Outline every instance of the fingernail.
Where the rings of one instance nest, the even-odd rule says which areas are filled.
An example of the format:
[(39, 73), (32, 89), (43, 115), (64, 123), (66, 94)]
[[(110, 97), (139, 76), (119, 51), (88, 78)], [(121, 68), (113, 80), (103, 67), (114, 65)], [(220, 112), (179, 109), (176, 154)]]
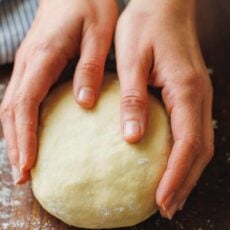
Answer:
[(177, 203), (175, 203), (171, 205), (166, 212), (168, 219), (171, 220), (172, 219), (174, 215), (177, 210), (178, 206)]
[(12, 175), (15, 185), (18, 184), (18, 183), (20, 179), (20, 173), (19, 169), (15, 166), (12, 166)]
[(164, 200), (166, 201), (162, 202), (161, 206), (164, 211), (168, 210), (168, 208), (171, 204), (172, 201), (175, 194), (175, 192), (173, 192)]
[(95, 98), (95, 93), (93, 89), (89, 87), (81, 87), (78, 94), (77, 100), (81, 103), (88, 106), (92, 106), (94, 104)]
[(126, 121), (124, 125), (124, 136), (127, 138), (131, 138), (137, 136), (139, 136), (141, 132), (140, 126), (138, 121), (132, 120), (128, 121)]
[(19, 159), (20, 171), (23, 171), (25, 167), (25, 157), (26, 155), (21, 152), (20, 152), (19, 156), (21, 157)]
[(178, 209), (181, 210), (182, 210), (186, 201), (186, 199), (184, 199), (180, 204)]

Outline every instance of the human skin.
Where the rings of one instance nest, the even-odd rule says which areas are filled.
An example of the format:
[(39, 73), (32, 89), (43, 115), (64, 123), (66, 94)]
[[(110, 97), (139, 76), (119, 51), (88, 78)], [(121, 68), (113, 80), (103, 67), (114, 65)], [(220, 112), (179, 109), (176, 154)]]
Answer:
[(148, 83), (156, 87), (162, 88), (162, 96), (164, 104), (169, 115), (174, 144), (168, 162), (167, 167), (160, 182), (156, 194), (156, 201), (160, 209), (161, 215), (170, 219), (178, 209), (182, 209), (187, 197), (195, 185), (203, 170), (212, 157), (213, 151), (212, 104), (212, 86), (201, 54), (196, 32), (194, 15), (195, 13), (195, 0), (184, 1), (182, 0), (173, 0), (169, 1), (163, 0), (146, 0), (140, 1), (136, 0), (132, 0), (118, 20), (115, 40), (117, 57), (117, 67), (121, 85), (121, 119), (122, 127), (125, 127), (125, 122), (130, 121), (129, 127), (131, 135), (124, 135), (125, 139), (132, 142), (140, 139), (144, 134), (147, 119), (147, 93), (146, 86)]
[(162, 97), (170, 119), (174, 143), (167, 166), (157, 190), (156, 201), (163, 217), (172, 218), (177, 209), (181, 209), (185, 201), (213, 154), (213, 132), (211, 120), (212, 88), (201, 54), (196, 34), (194, 18), (194, 0), (170, 0), (132, 0), (118, 19), (118, 12), (116, 1), (109, 0), (91, 1), (70, 0), (64, 3), (60, 0), (41, 1), (35, 20), (31, 28), (16, 55), (13, 73), (1, 106), (1, 119), (5, 138), (8, 146), (9, 158), (13, 168), (15, 183), (22, 184), (29, 179), (30, 170), (36, 160), (37, 150), (37, 139), (36, 135), (39, 105), (47, 94), (50, 88), (57, 80), (60, 74), (70, 59), (80, 55), (74, 76), (73, 87), (73, 93), (77, 103), (86, 109), (93, 108), (98, 98), (106, 58), (115, 32), (115, 42), (118, 73), (121, 85), (121, 129), (125, 140), (129, 142), (138, 142), (144, 135), (146, 127), (148, 110), (147, 105), (147, 84), (162, 88)]
[[(39, 105), (47, 94), (51, 86), (56, 82), (68, 61), (80, 55), (74, 76), (74, 94), (77, 102), (86, 108), (92, 107), (98, 95), (101, 81), (103, 77), (105, 61), (111, 46), (114, 30), (118, 15), (117, 1), (97, 0), (84, 1), (78, 0), (71, 0), (67, 1), (63, 4), (63, 0), (41, 0), (39, 6), (34, 22), (17, 52), (15, 59), (14, 69), (1, 106), (1, 118), (4, 134), (8, 147), (9, 158), (12, 166), (15, 183), (21, 184), (29, 179), (30, 170), (35, 161), (37, 152), (37, 138), (36, 134), (37, 128)], [(90, 88), (94, 88), (94, 92), (90, 91)]]

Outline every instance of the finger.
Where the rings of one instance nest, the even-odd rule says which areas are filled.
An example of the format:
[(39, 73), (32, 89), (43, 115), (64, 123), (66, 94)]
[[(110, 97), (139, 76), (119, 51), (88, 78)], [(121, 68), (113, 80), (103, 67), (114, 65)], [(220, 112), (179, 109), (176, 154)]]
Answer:
[(175, 195), (171, 204), (170, 203), (171, 207), (175, 207), (175, 209), (182, 210), (187, 198), (191, 192), (194, 187), (196, 186), (197, 182), (201, 175), (203, 171), (207, 165), (211, 158), (210, 156), (212, 156), (209, 153), (208, 157), (204, 151), (201, 152), (201, 157), (197, 158), (193, 164), (193, 166), (192, 166), (189, 174), (184, 182), (181, 186), (181, 187)]
[(74, 95), (77, 103), (78, 103), (85, 108), (89, 108), (93, 107), (98, 97), (100, 87), (102, 79), (103, 79), (105, 62), (111, 45), (113, 33), (114, 24), (107, 24), (106, 32), (104, 29), (105, 25), (104, 24), (92, 26), (86, 32), (81, 43), (81, 50), (80, 59), (77, 66), (74, 76)]
[(11, 79), (9, 83), (2, 102), (1, 107), (1, 120), (2, 124), (3, 132), (7, 145), (8, 154), (10, 162), (12, 166), (12, 172), (14, 180), (14, 181), (18, 181), (19, 171), (19, 154), (17, 144), (17, 140), (15, 126), (14, 127), (15, 120), (13, 108), (13, 96), (19, 84), (20, 80), (20, 78), (24, 70), (24, 58), (17, 53), (13, 71), (12, 74)]
[(10, 108), (10, 107), (3, 105), (1, 107), (1, 120), (3, 128), (3, 133), (7, 144), (8, 154), (10, 162), (13, 166), (17, 168), (18, 166), (19, 159), (17, 146), (17, 142), (15, 129), (14, 124), (14, 116), (13, 109)]
[(143, 76), (143, 72), (136, 66), (137, 69), (129, 73), (122, 74), (122, 70), (119, 74), (120, 81), (121, 85), (121, 123), (123, 134), (124, 139), (129, 142), (136, 142), (140, 140), (144, 135), (146, 129), (147, 119), (147, 111), (148, 107), (147, 106), (148, 101), (147, 90), (147, 86), (146, 88), (147, 82)]
[(66, 64), (66, 60), (58, 54), (54, 52), (44, 52), (40, 51), (34, 55), (34, 59), (28, 64), (27, 64), (15, 97), (14, 111), (15, 115), (15, 123), (17, 140), (19, 155), (20, 171), (21, 175), (20, 179), (17, 183), (21, 183), (26, 180), (25, 172), (29, 170), (33, 165), (36, 158), (37, 150), (37, 140), (36, 136), (37, 128), (38, 112), (38, 108), (41, 102), (47, 93), (50, 87), (57, 79)]
[(29, 170), (27, 171), (22, 171), (20, 174), (20, 180), (16, 181), (18, 182), (14, 184), (19, 185), (21, 185), (28, 181), (30, 178), (30, 171)]
[(172, 132), (174, 140), (174, 144), (170, 155), (166, 170), (164, 173), (157, 190), (156, 199), (157, 203), (162, 209), (165, 216), (171, 219), (180, 204), (170, 202), (174, 199), (176, 193), (188, 175), (195, 159), (200, 152), (202, 143), (201, 136), (201, 96), (193, 97), (199, 92), (200, 80), (193, 76), (192, 80), (188, 78), (178, 86), (178, 83), (167, 83), (163, 90), (163, 99), (167, 109), (170, 114)]
[(25, 171), (30, 169), (34, 163), (37, 151), (37, 140), (36, 133), (37, 129), (38, 109), (40, 102), (40, 100), (32, 98), (31, 95), (26, 94), (26, 96), (22, 95), (21, 94), (21, 98), (18, 98), (15, 107), (15, 121), (17, 137), (18, 146), (19, 154), (19, 158), (20, 172)]
[[(141, 38), (145, 36), (141, 32), (132, 26), (129, 26), (125, 20), (125, 23), (119, 24), (116, 33), (116, 48), (117, 68), (120, 81), (121, 89), (121, 127), (123, 134), (124, 139), (129, 142), (136, 142), (140, 140), (144, 135), (146, 129), (147, 121), (147, 107), (148, 102), (147, 87), (147, 81), (149, 77), (149, 73), (152, 66), (153, 59), (152, 52), (152, 48), (149, 42)], [(135, 49), (135, 55), (132, 53)], [(132, 37), (128, 36), (132, 33)]]
[(213, 156), (214, 146), (214, 134), (212, 124), (212, 91), (210, 86), (207, 93), (207, 97), (204, 101), (203, 106), (203, 113), (202, 111), (203, 116), (202, 120), (203, 130), (202, 128), (203, 134), (203, 147), (200, 155), (193, 164), (193, 165), (188, 176), (181, 187), (174, 199), (174, 202), (179, 203), (179, 209), (182, 209), (187, 198), (190, 193), (196, 184), (204, 169)]

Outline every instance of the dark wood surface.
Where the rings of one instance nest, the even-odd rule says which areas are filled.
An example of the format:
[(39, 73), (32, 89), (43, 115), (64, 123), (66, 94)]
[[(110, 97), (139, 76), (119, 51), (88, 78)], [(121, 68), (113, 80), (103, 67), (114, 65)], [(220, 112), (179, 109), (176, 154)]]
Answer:
[[(230, 30), (230, 0), (198, 0), (197, 23), (201, 46), (207, 66), (211, 69), (211, 77), (214, 88), (214, 98), (213, 117), (217, 122), (215, 132), (215, 156), (201, 177), (198, 184), (190, 196), (183, 210), (176, 214), (172, 221), (161, 218), (159, 214), (154, 215), (146, 221), (136, 226), (123, 229), (130, 230), (147, 230), (160, 229), (164, 230), (173, 229), (198, 230), (226, 230), (230, 229), (230, 150), (229, 146), (230, 132)], [(78, 229), (68, 226), (51, 216), (41, 208), (31, 193), (30, 184), (17, 187), (13, 185), (10, 171), (10, 167), (7, 159), (5, 145), (2, 139), (2, 131), (0, 128), (0, 229), (21, 229), (25, 230), (30, 229), (53, 230)], [(0, 67), (0, 98), (8, 81), (12, 66)]]

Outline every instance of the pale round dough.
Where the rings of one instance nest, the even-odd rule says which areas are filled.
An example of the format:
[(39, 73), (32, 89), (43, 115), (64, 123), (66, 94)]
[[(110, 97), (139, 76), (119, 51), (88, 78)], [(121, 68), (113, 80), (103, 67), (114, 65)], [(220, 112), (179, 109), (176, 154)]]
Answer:
[(170, 130), (167, 116), (162, 106), (153, 96), (149, 96), (149, 116), (147, 132), (144, 139), (136, 144), (129, 144), (122, 139), (120, 127), (119, 83), (115, 75), (106, 75), (98, 102), (94, 110), (85, 110), (76, 104), (73, 97), (71, 82), (63, 85), (53, 91), (44, 104), (41, 115), (39, 130), (39, 150), (37, 162), (32, 172), (32, 188), (35, 196), (42, 206), (50, 213), (70, 225), (86, 228), (110, 228), (134, 225), (144, 220), (157, 211), (155, 200), (155, 191), (166, 165), (170, 149)]

